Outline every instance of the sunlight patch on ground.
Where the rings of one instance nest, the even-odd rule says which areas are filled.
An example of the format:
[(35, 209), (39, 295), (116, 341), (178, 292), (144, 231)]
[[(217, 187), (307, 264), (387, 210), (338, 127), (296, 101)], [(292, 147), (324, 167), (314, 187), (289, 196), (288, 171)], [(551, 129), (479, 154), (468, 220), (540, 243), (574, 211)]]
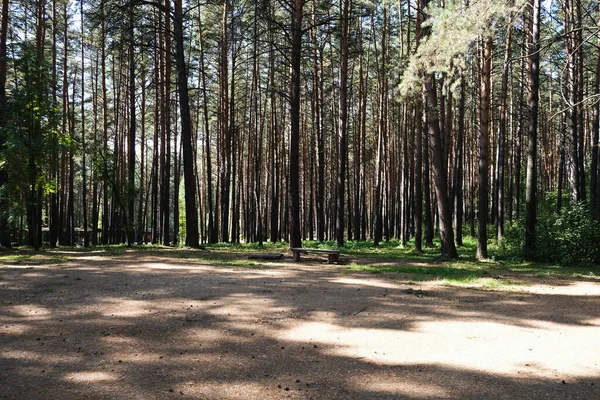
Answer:
[(75, 363), (81, 360), (81, 357), (77, 356), (59, 355), (51, 355), (38, 352), (23, 350), (6, 350), (1, 353), (2, 357), (6, 359), (25, 360), (32, 362), (35, 360), (47, 364), (70, 364)]
[(1, 352), (2, 358), (11, 359), (21, 359), (34, 360), (39, 358), (40, 356), (38, 352), (29, 351), (25, 350), (6, 350)]
[(104, 261), (108, 260), (108, 258), (104, 256), (100, 255), (83, 255), (85, 256), (73, 257), (72, 260), (81, 261)]
[(355, 377), (350, 381), (351, 385), (366, 393), (373, 393), (384, 394), (387, 396), (393, 396), (397, 398), (403, 398), (402, 393), (408, 398), (413, 399), (430, 399), (434, 398), (441, 399), (449, 397), (448, 393), (439, 386), (433, 383), (423, 383), (423, 381), (418, 381), (410, 382), (403, 380), (400, 382), (391, 382), (384, 377), (374, 382), (371, 380), (367, 380), (363, 377)]
[(336, 278), (330, 280), (330, 282), (339, 284), (348, 285), (359, 286), (374, 287), (390, 289), (399, 289), (401, 286), (390, 282), (370, 280), (361, 279), (343, 278)]
[(219, 316), (236, 316), (236, 320), (256, 319), (256, 315), (269, 315), (274, 317), (281, 314), (283, 319), (285, 313), (292, 311), (292, 308), (279, 306), (274, 305), (272, 300), (267, 298), (261, 298), (251, 294), (235, 294), (219, 300), (224, 304), (209, 311), (212, 315)]
[(132, 318), (144, 316), (148, 315), (148, 302), (143, 301), (116, 299), (112, 300), (108, 301), (105, 301), (105, 305), (103, 315), (105, 317), (117, 317)]
[[(138, 344), (138, 340), (134, 338), (128, 337), (121, 335), (109, 335), (111, 336), (106, 336), (102, 338), (102, 341), (111, 344), (123, 346), (128, 346), (132, 347)], [(144, 355), (148, 355), (147, 353)]]
[(0, 326), (0, 333), (4, 335), (19, 335), (27, 333), (32, 328), (28, 325), (24, 324), (14, 324), (16, 323), (6, 324), (6, 323)]
[[(600, 296), (600, 283), (596, 282), (573, 282), (568, 284), (553, 286), (541, 284), (522, 289), (522, 290), (530, 293), (559, 295), (580, 296), (584, 297), (589, 296)], [(598, 299), (599, 303), (600, 299)]]
[(18, 316), (23, 317), (27, 317), (29, 320), (34, 319), (34, 320), (47, 319), (41, 317), (46, 317), (51, 315), (52, 311), (42, 306), (34, 305), (14, 305), (7, 308), (8, 311)]
[(595, 319), (590, 319), (586, 321), (582, 322), (585, 324), (591, 326), (595, 326), (600, 327), (600, 318), (593, 318)]
[(200, 345), (215, 342), (219, 342), (225, 340), (223, 329), (208, 328), (203, 326), (198, 327), (192, 327), (182, 330), (181, 334), (177, 337), (191, 341), (188, 343), (200, 343)]
[(87, 371), (81, 372), (67, 374), (66, 377), (67, 380), (71, 380), (77, 382), (86, 383), (101, 382), (114, 381), (118, 380), (118, 375), (110, 372), (100, 371)]
[[(309, 322), (301, 323), (282, 334), (282, 339), (299, 342), (321, 343), (324, 354), (353, 358), (381, 365), (436, 364), (511, 376), (519, 374), (523, 365), (532, 366), (528, 373), (542, 377), (555, 373), (565, 377), (595, 377), (599, 368), (588, 364), (586, 356), (591, 353), (600, 351), (599, 343), (588, 339), (597, 336), (597, 329), (592, 327), (569, 327), (570, 337), (565, 339), (558, 324), (547, 323), (539, 327), (525, 329), (517, 326), (481, 321), (466, 322), (462, 321), (429, 321), (417, 323), (418, 328), (410, 331), (387, 329), (349, 328), (326, 322)], [(564, 359), (565, 346), (569, 346), (570, 358)], [(422, 349), (415, 353), (414, 348)]]
[(179, 265), (163, 263), (159, 263), (153, 262), (155, 263), (145, 263), (137, 265), (138, 268), (147, 269), (169, 270), (185, 270), (189, 269), (189, 265)]

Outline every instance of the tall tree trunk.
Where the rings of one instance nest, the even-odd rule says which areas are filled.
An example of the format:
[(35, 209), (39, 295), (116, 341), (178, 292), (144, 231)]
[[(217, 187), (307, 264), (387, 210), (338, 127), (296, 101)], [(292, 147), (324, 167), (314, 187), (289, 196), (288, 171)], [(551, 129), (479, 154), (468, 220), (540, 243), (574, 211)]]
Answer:
[(418, 252), (422, 252), (423, 230), (423, 186), (422, 182), (423, 147), (422, 141), (423, 135), (423, 122), (422, 107), (420, 102), (416, 103), (414, 110), (413, 135), (415, 139), (415, 150), (414, 185), (415, 206), (414, 213), (415, 235), (415, 248)]
[(203, 103), (202, 103), (204, 119), (205, 140), (206, 168), (206, 180), (208, 224), (208, 243), (216, 243), (218, 240), (218, 230), (216, 225), (214, 222), (214, 206), (212, 173), (212, 168), (211, 145), (208, 106), (208, 94), (206, 80), (205, 55), (203, 33), (203, 26), (200, 20), (199, 38), (200, 44), (200, 62), (202, 82)]
[(191, 120), (189, 101), (187, 73), (187, 66), (185, 61), (184, 44), (182, 0), (175, 0), (174, 34), (176, 49), (175, 55), (178, 75), (178, 84), (181, 124), (181, 137), (183, 149), (184, 174), (185, 196), (186, 222), (186, 246), (199, 247), (198, 218), (198, 211), (196, 205), (196, 186), (194, 172), (194, 157), (192, 141)]
[(566, 147), (567, 125), (567, 113), (563, 113), (561, 117), (561, 122), (559, 152), (558, 182), (557, 197), (557, 213), (561, 213), (562, 206), (563, 200), (563, 193), (566, 171)]
[(129, 79), (129, 123), (128, 146), (128, 186), (126, 200), (127, 198), (127, 236), (128, 246), (131, 246), (135, 240), (134, 214), (135, 194), (135, 166), (136, 154), (135, 150), (136, 128), (136, 92), (135, 71), (134, 22), (134, 4), (132, 1), (128, 7), (128, 33)]
[(383, 21), (381, 45), (381, 62), (379, 66), (379, 105), (377, 126), (378, 134), (376, 164), (376, 177), (375, 190), (373, 202), (373, 216), (374, 220), (373, 231), (374, 246), (378, 246), (383, 236), (383, 226), (384, 192), (383, 188), (385, 153), (385, 142), (387, 134), (387, 113), (386, 109), (387, 103), (387, 71), (386, 67), (387, 59), (387, 6), (384, 4), (383, 13)]
[[(459, 258), (454, 241), (454, 236), (452, 226), (452, 215), (448, 195), (447, 174), (445, 169), (444, 156), (442, 148), (439, 117), (437, 107), (438, 107), (436, 78), (434, 74), (429, 74), (426, 78), (424, 89), (426, 96), (426, 111), (428, 119), (429, 144), (433, 158), (432, 165), (434, 176), (434, 183), (437, 199), (437, 205), (439, 217), (440, 227), (441, 253), (442, 257), (455, 258)], [(421, 11), (425, 10), (429, 0), (421, 0)], [(428, 36), (428, 29), (425, 30), (424, 36)]]
[(235, 29), (234, 18), (234, 8), (232, 5), (231, 10), (231, 45), (232, 49), (231, 64), (230, 93), (229, 100), (229, 112), (228, 137), (229, 141), (227, 145), (229, 148), (228, 153), (228, 169), (230, 177), (230, 182), (229, 189), (231, 193), (230, 197), (231, 207), (231, 233), (230, 237), (232, 242), (239, 243), (239, 208), (237, 184), (237, 162), (238, 158), (236, 130), (235, 105), (235, 97), (236, 63), (237, 59), (236, 54)]
[(505, 174), (505, 159), (506, 137), (507, 116), (508, 82), (510, 67), (512, 36), (512, 25), (509, 25), (506, 39), (506, 43), (501, 82), (501, 87), (500, 98), (498, 131), (497, 146), (495, 190), (495, 196), (497, 205), (496, 226), (496, 232), (497, 240), (500, 240), (504, 234)]
[[(599, 154), (600, 118), (600, 102), (597, 98), (593, 107), (593, 120), (592, 129), (593, 133), (591, 165), (590, 170), (590, 202), (592, 214), (595, 218), (600, 220), (600, 192), (599, 187), (600, 183), (599, 164)], [(600, 96), (600, 52), (599, 50), (596, 60), (596, 66), (594, 88), (594, 93), (596, 97)], [(598, 39), (598, 43), (600, 46), (600, 36)]]
[(229, 201), (230, 197), (230, 151), (229, 110), (228, 89), (229, 91), (228, 76), (228, 40), (227, 29), (228, 31), (229, 0), (224, 0), (223, 7), (221, 25), (219, 71), (220, 93), (219, 99), (220, 147), (219, 171), (220, 191), (220, 220), (221, 242), (229, 242), (229, 213), (230, 205)]
[[(6, 99), (7, 58), (7, 37), (9, 14), (9, 0), (2, 0), (2, 12), (0, 24), (0, 127), (2, 129), (6, 120), (5, 113), (7, 100)], [(3, 195), (0, 201), (0, 245), (9, 248), (11, 247), (11, 243), (8, 219), (8, 204)], [(4, 185), (8, 177), (6, 172), (3, 168), (0, 172), (0, 186)], [(6, 139), (3, 134), (0, 134), (0, 148), (3, 148)]]
[(492, 36), (486, 36), (482, 41), (481, 64), (482, 62), (481, 75), (480, 110), (479, 141), (479, 174), (478, 197), (478, 229), (477, 258), (481, 260), (488, 257), (487, 246), (488, 195), (489, 164), (488, 166), (490, 118), (491, 78)]
[(100, 21), (101, 27), (100, 49), (101, 53), (101, 77), (102, 99), (102, 161), (104, 165), (104, 172), (102, 189), (102, 220), (101, 224), (102, 230), (101, 242), (104, 246), (109, 243), (109, 212), (108, 189), (108, 182), (106, 178), (108, 151), (108, 100), (106, 72), (106, 31), (104, 10), (105, 8), (103, 0), (100, 7), (101, 11)]
[(577, 200), (585, 202), (586, 200), (585, 152), (585, 135), (587, 130), (584, 109), (584, 90), (585, 86), (584, 77), (584, 58), (583, 54), (584, 44), (583, 38), (582, 5), (581, 0), (575, 0), (575, 20), (574, 29), (576, 49), (577, 68), (577, 91), (575, 96), (577, 107), (576, 106), (578, 125), (578, 143), (577, 164), (579, 179), (579, 186), (578, 191), (580, 198)]
[(85, 247), (88, 247), (89, 243), (88, 232), (88, 217), (87, 194), (87, 181), (86, 158), (86, 152), (87, 152), (85, 128), (86, 128), (85, 117), (85, 43), (84, 24), (83, 1), (80, 5), (81, 25), (81, 122), (82, 154), (82, 185), (83, 225), (83, 230), (84, 234), (83, 241)]
[(528, 133), (527, 167), (526, 182), (526, 199), (525, 222), (526, 226), (525, 239), (525, 251), (530, 253), (535, 250), (536, 233), (537, 203), (537, 138), (539, 86), (539, 50), (540, 28), (540, 0), (530, 0), (530, 4), (532, 12), (529, 46), (529, 54), (528, 58), (529, 66), (528, 83), (530, 87), (530, 92), (528, 100), (530, 122)]
[(141, 100), (140, 143), (141, 147), (140, 158), (140, 169), (138, 207), (137, 213), (136, 234), (136, 242), (141, 243), (145, 243), (146, 223), (146, 216), (144, 204), (144, 198), (147, 202), (148, 197), (146, 181), (147, 170), (146, 169), (146, 157), (147, 153), (146, 138), (146, 101), (147, 97), (146, 90), (146, 73), (147, 73), (145, 56), (143, 56), (142, 67), (140, 74), (141, 88)]
[(302, 246), (300, 219), (299, 165), (300, 126), (301, 76), (302, 29), (302, 25), (304, 0), (292, 0), (291, 31), (291, 58), (290, 113), (291, 125), (290, 129), (289, 162), (288, 196), (290, 204), (290, 247), (295, 248)]
[[(163, 93), (161, 119), (162, 126), (161, 147), (161, 172), (162, 176), (161, 193), (161, 210), (162, 232), (162, 245), (170, 245), (171, 241), (170, 236), (170, 212), (171, 208), (170, 199), (171, 171), (171, 92), (172, 48), (171, 35), (165, 35), (164, 46), (165, 51), (162, 52), (163, 66), (162, 83)], [(171, 28), (169, 12), (163, 15), (166, 32), (168, 32)], [(166, 9), (170, 9), (171, 0), (165, 0), (165, 5)]]
[[(416, 99), (414, 110), (413, 133), (415, 144), (414, 189), (415, 203), (414, 215), (415, 233), (415, 248), (418, 252), (422, 252), (423, 232), (423, 130), (423, 119), (422, 96)], [(415, 52), (417, 51), (423, 34), (422, 25), (422, 13), (416, 12), (415, 35), (416, 39)], [(410, 55), (410, 26), (409, 24), (407, 43), (407, 48)], [(410, 20), (410, 7), (408, 7), (409, 22)], [(427, 186), (425, 190), (429, 189)]]
[(454, 205), (455, 209), (454, 216), (455, 241), (457, 246), (462, 246), (463, 244), (462, 232), (463, 218), (463, 186), (464, 164), (464, 145), (463, 145), (465, 129), (465, 85), (464, 76), (461, 76), (460, 91), (458, 115), (458, 127), (456, 140), (455, 161), (454, 184)]
[(325, 239), (325, 145), (324, 130), (322, 124), (321, 79), (320, 68), (322, 57), (322, 50), (319, 46), (317, 40), (316, 5), (314, 1), (312, 4), (312, 24), (311, 35), (313, 51), (313, 89), (315, 121), (314, 121), (317, 140), (317, 183), (316, 206), (317, 234), (317, 240), (322, 243)]
[(425, 83), (425, 90), (427, 94), (427, 104), (426, 109), (428, 117), (429, 144), (433, 158), (432, 163), (434, 178), (434, 183), (437, 200), (440, 228), (441, 252), (442, 257), (454, 258), (458, 258), (453, 235), (450, 205), (449, 203), (446, 176), (444, 168), (439, 121), (437, 110), (437, 98), (436, 81), (434, 75), (430, 74)]
[[(422, 124), (422, 133), (425, 138), (425, 144), (422, 148), (423, 154), (423, 191), (425, 199), (425, 213), (424, 217), (425, 231), (425, 246), (428, 248), (433, 248), (434, 231), (432, 211), (431, 200), (430, 167), (430, 151), (427, 140), (428, 136), (427, 128), (429, 125), (427, 121), (424, 127)], [(426, 103), (426, 101), (422, 103)]]
[(580, 81), (579, 67), (582, 54), (580, 51), (581, 44), (578, 40), (578, 31), (580, 23), (576, 9), (578, 9), (578, 0), (567, 0), (564, 7), (565, 19), (565, 29), (568, 33), (566, 40), (567, 70), (569, 119), (570, 147), (570, 166), (569, 175), (573, 199), (577, 201), (583, 201), (585, 197), (585, 179), (583, 172), (583, 162), (580, 158), (580, 154), (583, 154), (583, 142), (582, 121), (582, 116), (580, 112), (580, 105), (577, 104), (579, 99), (579, 94), (583, 89), (583, 82)]
[[(2, 0), (2, 11), (0, 25), (0, 107), (0, 111), (4, 115), (6, 103), (6, 90), (7, 68), (7, 39), (9, 15), (9, 0)], [(0, 119), (0, 123), (4, 124), (5, 118)], [(2, 144), (4, 144), (5, 137), (2, 137)]]
[(337, 185), (337, 201), (336, 238), (337, 246), (342, 247), (344, 244), (344, 207), (346, 167), (348, 152), (348, 135), (347, 131), (348, 123), (348, 54), (349, 48), (348, 37), (349, 39), (350, 13), (349, 7), (350, 0), (343, 0), (340, 5), (341, 28), (340, 37), (340, 65), (339, 114), (338, 162)]

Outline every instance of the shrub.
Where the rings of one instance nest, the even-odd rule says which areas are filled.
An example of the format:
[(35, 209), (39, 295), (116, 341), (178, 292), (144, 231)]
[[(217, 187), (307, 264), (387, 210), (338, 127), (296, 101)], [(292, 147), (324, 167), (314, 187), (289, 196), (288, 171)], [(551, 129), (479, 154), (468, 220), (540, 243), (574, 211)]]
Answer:
[[(560, 214), (556, 212), (556, 202), (555, 197), (550, 195), (539, 203), (538, 212), (538, 219), (536, 227), (536, 250), (534, 256), (537, 260), (572, 264), (577, 263), (600, 263), (600, 223), (592, 218), (590, 211), (585, 203), (566, 201), (561, 210)], [(506, 225), (505, 235), (500, 243), (499, 249), (502, 254), (510, 256), (522, 255), (525, 232), (524, 218)]]

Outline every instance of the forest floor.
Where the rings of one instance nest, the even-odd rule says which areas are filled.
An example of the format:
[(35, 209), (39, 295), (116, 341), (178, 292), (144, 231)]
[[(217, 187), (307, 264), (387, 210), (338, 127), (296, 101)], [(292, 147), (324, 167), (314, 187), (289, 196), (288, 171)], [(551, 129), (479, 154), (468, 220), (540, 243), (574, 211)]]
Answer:
[(493, 262), (460, 264), (431, 260), (404, 260), (345, 254), (340, 265), (327, 265), (321, 256), (303, 258), (301, 263), (293, 263), (288, 255), (280, 261), (247, 261), (248, 250), (213, 249), (199, 250), (152, 248), (148, 250), (49, 250), (39, 253), (24, 250), (0, 253), (0, 398), (5, 399), (521, 399), (600, 399), (600, 282), (598, 269), (559, 270), (547, 268), (510, 268)]

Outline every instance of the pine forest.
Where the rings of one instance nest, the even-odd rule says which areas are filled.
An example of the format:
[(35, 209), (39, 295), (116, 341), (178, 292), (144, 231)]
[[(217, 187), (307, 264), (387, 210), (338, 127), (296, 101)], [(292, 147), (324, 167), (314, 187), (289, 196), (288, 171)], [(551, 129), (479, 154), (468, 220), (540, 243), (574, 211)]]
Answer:
[(600, 94), (600, 2), (584, 0), (330, 0), (189, 0), (2, 0), (0, 48), (0, 242), (5, 246), (55, 247), (145, 243), (199, 247), (212, 243), (244, 243), (286, 242), (295, 249), (305, 241), (331, 242), (341, 248), (351, 241), (371, 241), (375, 247), (386, 240), (413, 246), (416, 251), (436, 246), (444, 258), (458, 258), (465, 236), (476, 239), (478, 259), (488, 258), (488, 246), (529, 258), (600, 262), (600, 168), (599, 164)]

